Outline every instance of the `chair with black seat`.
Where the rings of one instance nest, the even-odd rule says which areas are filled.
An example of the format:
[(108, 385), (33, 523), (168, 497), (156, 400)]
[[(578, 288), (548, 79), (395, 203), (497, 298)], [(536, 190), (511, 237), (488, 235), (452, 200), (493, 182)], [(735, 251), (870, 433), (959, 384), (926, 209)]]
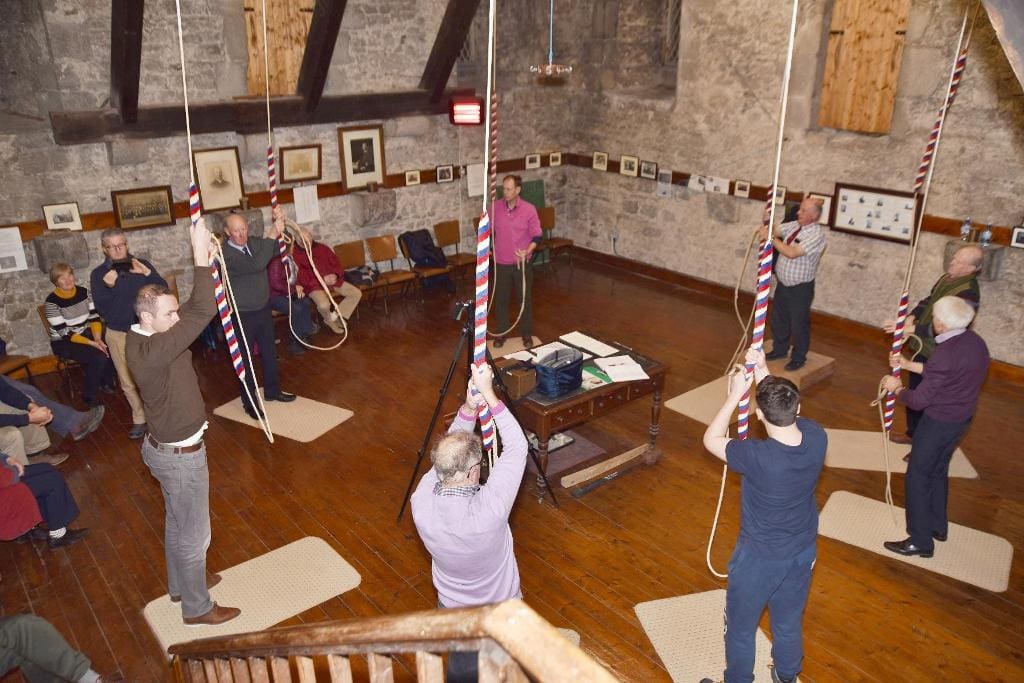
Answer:
[(461, 232), (459, 222), (455, 219), (434, 224), (433, 228), (438, 247), (444, 251), (445, 247), (454, 246), (456, 251), (451, 254), (445, 254), (448, 264), (456, 274), (461, 270), (466, 269), (472, 274), (476, 260), (475, 254), (461, 253)]
[[(69, 396), (73, 399), (75, 394), (74, 388), (74, 384), (71, 380), (71, 370), (79, 365), (72, 359), (64, 357), (59, 355), (55, 355), (58, 374), (60, 376), (62, 385), (66, 388)], [(39, 304), (37, 307), (38, 314), (42, 322), (47, 339), (52, 339), (52, 328), (46, 313), (45, 304)]]
[(417, 275), (409, 269), (395, 268), (394, 261), (398, 256), (398, 251), (394, 235), (389, 234), (367, 238), (365, 241), (370, 257), (376, 267), (380, 270), (380, 264), (387, 262), (388, 270), (381, 270), (378, 280), (384, 290), (386, 298), (392, 286), (398, 285), (400, 294), (405, 292), (411, 284), (416, 281)]
[(568, 238), (552, 236), (556, 224), (554, 207), (547, 206), (537, 209), (543, 236), (539, 249), (546, 252), (548, 262), (553, 264), (553, 259), (564, 253), (568, 255), (571, 275), (573, 271), (573, 251), (574, 241)]
[[(366, 264), (364, 240), (356, 240), (335, 245), (333, 249), (343, 270), (347, 271), (357, 268), (363, 268)], [(384, 294), (384, 304), (385, 314), (388, 315), (388, 304), (387, 289), (379, 278), (375, 283), (352, 283), (364, 293), (371, 292), (370, 302), (375, 301), (377, 292), (383, 290)], [(357, 307), (356, 312), (357, 319), (360, 315), (360, 307)]]
[[(397, 239), (402, 255), (406, 260), (409, 268), (416, 276), (421, 294), (426, 286), (426, 279), (433, 277), (445, 277), (445, 282), (446, 285), (454, 291), (454, 286), (451, 280), (445, 276), (449, 275), (452, 269), (450, 265), (439, 265), (435, 266), (421, 265), (417, 265), (412, 258), (407, 240), (410, 233), (404, 233)], [(424, 240), (429, 240), (429, 234), (425, 229), (421, 231)], [(437, 256), (438, 263), (441, 263), (440, 259), (444, 252)]]

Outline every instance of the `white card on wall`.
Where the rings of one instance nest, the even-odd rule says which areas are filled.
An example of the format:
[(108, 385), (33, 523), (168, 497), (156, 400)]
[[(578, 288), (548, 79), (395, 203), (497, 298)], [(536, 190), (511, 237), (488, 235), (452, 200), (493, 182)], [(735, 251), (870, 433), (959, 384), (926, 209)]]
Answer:
[(27, 262), (19, 228), (13, 226), (0, 228), (0, 273), (4, 273), (27, 270)]
[(296, 214), (296, 223), (301, 224), (319, 221), (320, 217), (317, 188), (316, 184), (296, 186), (292, 188)]

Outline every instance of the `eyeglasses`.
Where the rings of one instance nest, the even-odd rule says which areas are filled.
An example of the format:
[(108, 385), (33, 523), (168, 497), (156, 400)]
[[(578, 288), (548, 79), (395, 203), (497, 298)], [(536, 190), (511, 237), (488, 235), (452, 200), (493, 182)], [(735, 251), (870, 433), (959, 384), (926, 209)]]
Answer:
[(103, 245), (103, 249), (118, 250), (127, 248), (127, 242), (122, 242), (115, 244), (109, 244)]

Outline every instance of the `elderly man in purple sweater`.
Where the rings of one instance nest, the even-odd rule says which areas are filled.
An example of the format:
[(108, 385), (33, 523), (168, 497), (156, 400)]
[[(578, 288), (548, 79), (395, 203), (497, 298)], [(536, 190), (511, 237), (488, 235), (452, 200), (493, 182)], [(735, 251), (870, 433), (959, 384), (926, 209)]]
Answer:
[(934, 303), (932, 316), (936, 347), (926, 363), (912, 362), (895, 353), (891, 359), (892, 365), (923, 376), (916, 388), (905, 390), (900, 380), (888, 374), (883, 380), (885, 389), (897, 393), (897, 400), (912, 409), (924, 412), (913, 436), (912, 452), (905, 481), (906, 520), (909, 537), (902, 541), (885, 542), (883, 546), (895, 553), (908, 556), (933, 557), (935, 541), (946, 541), (948, 533), (947, 505), (949, 463), (974, 414), (990, 361), (988, 349), (983, 339), (968, 328), (976, 312), (969, 303), (955, 296), (944, 296)]
[[(519, 573), (513, 549), (513, 540), (508, 521), (524, 473), (528, 446), (522, 429), (494, 392), (492, 372), (488, 366), (473, 367), (473, 376), (469, 383), (466, 400), (446, 435), (437, 441), (431, 453), (433, 468), (423, 476), (411, 498), (412, 515), (421, 538), (432, 558), (432, 576), (440, 607), (451, 608), (478, 606), (521, 597)], [(480, 469), (484, 455), (480, 439), (473, 431), (478, 407), (483, 400), (490, 407), (503, 447), (502, 455), (490, 472), (486, 485), (480, 486)], [(453, 653), (449, 660), (448, 681), (476, 681), (476, 653)]]

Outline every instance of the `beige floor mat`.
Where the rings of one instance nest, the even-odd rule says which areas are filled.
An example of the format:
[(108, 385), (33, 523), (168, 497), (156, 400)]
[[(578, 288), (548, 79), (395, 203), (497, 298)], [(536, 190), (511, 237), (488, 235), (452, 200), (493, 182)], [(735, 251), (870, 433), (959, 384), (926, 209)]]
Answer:
[(187, 627), (183, 624), (180, 603), (172, 603), (167, 594), (145, 605), (144, 616), (165, 650), (173, 644), (196, 639), (265, 629), (358, 586), (361, 580), (360, 574), (321, 538), (306, 537), (220, 572), (223, 581), (210, 590), (212, 598), (222, 605), (242, 608), (242, 614), (237, 618), (220, 626)]
[[(833, 429), (825, 429), (828, 436), (828, 449), (825, 464), (830, 467), (875, 471), (885, 471), (885, 455), (883, 447), (881, 431), (864, 431)], [(951, 477), (968, 478), (978, 478), (978, 474), (961, 449), (957, 448), (951, 460), (949, 473)], [(890, 442), (888, 446), (890, 472), (895, 473), (906, 473), (907, 463), (903, 462), (903, 457), (912, 450), (910, 445), (903, 445)]]
[[(643, 628), (673, 680), (679, 683), (695, 683), (706, 676), (716, 681), (721, 680), (725, 667), (725, 650), (723, 633), (726, 590), (719, 589), (710, 591), (641, 603), (634, 608)], [(770, 682), (769, 664), (771, 656), (771, 642), (759, 628), (756, 637), (755, 682)]]
[[(352, 411), (299, 396), (295, 401), (288, 403), (273, 401), (265, 402), (271, 430), (274, 434), (305, 443), (313, 441), (354, 415)], [(215, 415), (259, 429), (259, 423), (248, 416), (243, 410), (241, 398), (237, 398), (232, 401), (220, 406), (213, 411)]]
[(898, 541), (906, 538), (904, 508), (895, 507), (895, 524), (886, 503), (844, 491), (837, 491), (831, 495), (821, 513), (819, 527), (820, 534), (879, 554), (887, 558), (905, 562), (995, 592), (1002, 592), (1007, 590), (1014, 548), (1006, 539), (956, 524), (950, 524), (948, 539), (945, 543), (936, 542), (934, 557), (926, 559), (900, 556), (885, 549), (882, 544), (886, 541)]
[[(710, 423), (726, 399), (728, 391), (728, 377), (722, 376), (715, 380), (666, 401), (664, 407), (682, 414), (706, 425)], [(736, 421), (736, 412), (733, 413), (732, 422)]]

